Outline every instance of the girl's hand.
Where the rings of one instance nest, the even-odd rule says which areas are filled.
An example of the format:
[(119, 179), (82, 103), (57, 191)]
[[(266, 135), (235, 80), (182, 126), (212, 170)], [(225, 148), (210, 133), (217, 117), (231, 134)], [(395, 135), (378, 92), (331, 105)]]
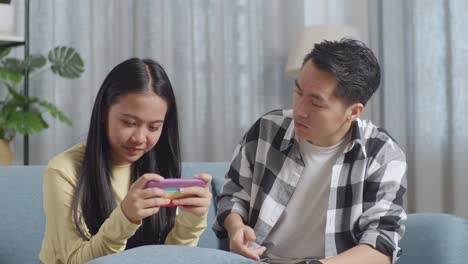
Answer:
[(147, 182), (151, 180), (157, 181), (161, 181), (165, 178), (156, 174), (148, 173), (139, 178), (131, 185), (127, 194), (121, 202), (120, 205), (123, 212), (128, 219), (135, 224), (139, 224), (141, 220), (151, 215), (158, 213), (161, 205), (167, 204), (171, 201), (165, 197), (167, 197), (167, 193), (161, 189), (157, 188), (144, 188)]
[(180, 189), (181, 193), (189, 194), (190, 197), (178, 199), (172, 201), (174, 205), (181, 206), (185, 212), (186, 211), (190, 212), (193, 214), (200, 217), (206, 215), (208, 211), (212, 199), (212, 195), (210, 191), (212, 176), (208, 174), (202, 173), (204, 174), (199, 174), (195, 175), (195, 178), (200, 179), (206, 182), (205, 186), (204, 188), (200, 187), (189, 187)]

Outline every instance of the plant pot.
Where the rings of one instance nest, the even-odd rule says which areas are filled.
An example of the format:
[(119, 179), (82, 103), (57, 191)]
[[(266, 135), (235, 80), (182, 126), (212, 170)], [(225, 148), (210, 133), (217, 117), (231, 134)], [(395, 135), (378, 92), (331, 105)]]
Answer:
[(0, 35), (14, 35), (14, 20), (15, 18), (13, 5), (9, 4), (0, 4)]
[(3, 165), (12, 165), (13, 159), (13, 153), (11, 148), (10, 141), (4, 140), (5, 139), (0, 139), (0, 166)]

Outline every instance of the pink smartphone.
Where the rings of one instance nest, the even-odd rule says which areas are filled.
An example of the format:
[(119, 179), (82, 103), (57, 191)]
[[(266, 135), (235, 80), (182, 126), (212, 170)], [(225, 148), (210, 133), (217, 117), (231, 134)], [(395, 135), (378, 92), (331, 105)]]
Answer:
[(145, 186), (145, 188), (149, 188), (154, 187), (164, 190), (168, 195), (168, 197), (171, 201), (169, 204), (160, 207), (172, 207), (177, 205), (172, 204), (172, 200), (184, 198), (190, 196), (180, 192), (180, 188), (193, 187), (197, 186), (198, 187), (205, 187), (206, 183), (205, 181), (198, 179), (181, 179), (175, 178), (177, 179), (165, 179), (161, 182), (153, 181), (148, 181)]

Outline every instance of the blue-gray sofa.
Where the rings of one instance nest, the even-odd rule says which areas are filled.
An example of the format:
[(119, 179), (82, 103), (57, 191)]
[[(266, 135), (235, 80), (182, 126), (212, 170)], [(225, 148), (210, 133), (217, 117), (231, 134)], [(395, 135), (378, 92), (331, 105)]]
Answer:
[[(45, 220), (42, 204), (42, 179), (45, 166), (0, 166), (0, 263), (38, 263), (38, 256), (43, 236)], [(468, 223), (464, 220), (451, 215), (443, 214), (410, 214), (407, 223), (407, 232), (401, 243), (403, 253), (397, 264), (423, 263), (428, 264), (434, 263), (455, 264), (468, 263)], [(250, 261), (240, 256), (224, 251), (228, 248), (227, 241), (217, 239), (212, 230), (208, 228), (202, 236), (199, 243), (199, 248), (191, 248), (180, 246), (162, 246), (142, 247), (129, 254), (125, 252), (97, 259), (92, 263), (135, 263), (135, 254), (139, 256), (137, 263), (249, 263)], [(213, 175), (212, 191), (215, 196), (221, 188), (223, 177), (228, 168), (229, 163), (183, 163), (183, 177), (192, 177), (194, 173), (205, 172)], [(215, 209), (214, 202), (209, 212), (209, 226), (213, 223)]]

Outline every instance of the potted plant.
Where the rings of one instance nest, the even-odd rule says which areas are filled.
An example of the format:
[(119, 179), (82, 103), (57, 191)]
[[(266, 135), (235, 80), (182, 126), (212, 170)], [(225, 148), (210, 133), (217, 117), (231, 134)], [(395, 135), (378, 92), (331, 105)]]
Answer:
[(9, 165), (12, 161), (12, 155), (10, 143), (17, 133), (22, 134), (29, 134), (41, 131), (48, 128), (48, 124), (44, 118), (44, 114), (49, 114), (54, 118), (69, 125), (73, 125), (68, 117), (53, 104), (45, 100), (35, 97), (25, 96), (23, 93), (23, 84), (25, 71), (31, 74), (31, 79), (39, 73), (50, 69), (53, 73), (65, 78), (71, 79), (80, 77), (84, 70), (84, 65), (81, 56), (72, 47), (55, 47), (49, 51), (47, 58), (40, 54), (31, 55), (24, 60), (8, 57), (10, 49), (0, 48), (0, 164)]

